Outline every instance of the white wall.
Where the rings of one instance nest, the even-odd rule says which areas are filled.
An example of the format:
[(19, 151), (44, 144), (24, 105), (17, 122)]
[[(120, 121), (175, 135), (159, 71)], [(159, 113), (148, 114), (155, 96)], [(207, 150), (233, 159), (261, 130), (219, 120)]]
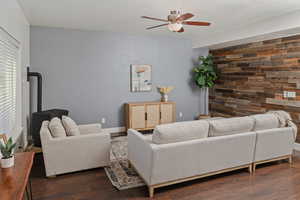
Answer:
[(0, 26), (3, 28), (16, 39), (20, 42), (20, 57), (21, 55), (19, 68), (17, 76), (17, 115), (16, 126), (12, 133), (7, 133), (15, 139), (17, 139), (23, 132), (23, 140), (26, 141), (27, 130), (26, 119), (28, 115), (29, 108), (28, 97), (28, 85), (26, 81), (26, 66), (29, 66), (29, 32), (30, 28), (25, 16), (17, 1), (18, 0), (0, 0)]
[[(198, 41), (193, 41), (193, 48), (205, 47), (220, 48), (228, 46), (231, 46), (244, 43), (264, 40), (282, 37), (290, 35), (288, 30), (295, 29), (299, 30), (300, 24), (300, 10), (298, 10), (284, 15), (266, 19), (263, 21), (255, 22), (251, 25), (243, 26), (236, 29), (226, 30), (224, 28), (223, 32), (217, 32), (209, 37), (210, 38), (204, 37), (199, 37)], [(280, 31), (283, 34), (279, 36), (273, 34)], [(252, 38), (251, 40), (247, 40), (244, 42), (238, 40), (244, 40), (248, 38)], [(258, 37), (256, 41), (256, 36), (263, 36), (263, 38)], [(294, 30), (292, 34), (297, 34)], [(222, 46), (215, 46), (219, 44), (222, 44)], [(233, 42), (238, 41), (238, 43)]]

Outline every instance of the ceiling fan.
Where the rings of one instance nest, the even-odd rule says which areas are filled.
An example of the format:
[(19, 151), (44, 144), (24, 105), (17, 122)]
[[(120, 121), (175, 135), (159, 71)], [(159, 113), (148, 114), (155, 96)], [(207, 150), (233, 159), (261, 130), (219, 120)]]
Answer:
[(183, 24), (184, 25), (205, 26), (209, 26), (210, 24), (209, 22), (193, 21), (184, 21), (193, 17), (194, 15), (190, 13), (180, 14), (180, 11), (172, 10), (174, 11), (170, 11), (170, 15), (168, 15), (167, 19), (162, 19), (145, 16), (142, 16), (142, 18), (159, 21), (166, 22), (168, 23), (166, 23), (151, 27), (145, 28), (148, 30), (164, 26), (168, 26), (168, 29), (173, 32), (180, 32), (178, 33), (184, 32)]

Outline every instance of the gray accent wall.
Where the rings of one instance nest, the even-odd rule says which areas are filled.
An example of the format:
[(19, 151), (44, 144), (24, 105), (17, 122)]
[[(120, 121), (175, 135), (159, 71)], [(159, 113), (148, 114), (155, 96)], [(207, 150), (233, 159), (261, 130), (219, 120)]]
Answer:
[[(31, 65), (31, 71), (41, 72), (43, 76), (43, 109), (60, 108), (68, 109), (72, 118), (79, 123), (89, 123), (100, 122), (102, 117), (107, 118), (104, 127), (117, 127), (124, 126), (124, 117), (123, 106), (125, 102), (140, 101), (155, 101), (161, 98), (155, 87), (159, 85), (176, 86), (169, 96), (170, 100), (176, 101), (177, 121), (190, 120), (194, 119), (199, 113), (203, 112), (203, 105), (201, 105), (201, 93), (192, 80), (193, 59), (201, 54), (207, 54), (207, 49), (197, 49), (193, 50), (191, 41), (175, 37), (157, 36), (135, 35), (120, 33), (93, 31), (84, 31), (32, 26), (30, 31)], [(130, 64), (152, 64), (152, 73), (153, 91), (140, 93), (130, 93)], [(32, 102), (32, 112), (36, 107), (36, 99), (35, 89), (31, 92)], [(183, 117), (179, 118), (179, 112), (183, 112)], [(34, 82), (31, 88), (36, 88)]]

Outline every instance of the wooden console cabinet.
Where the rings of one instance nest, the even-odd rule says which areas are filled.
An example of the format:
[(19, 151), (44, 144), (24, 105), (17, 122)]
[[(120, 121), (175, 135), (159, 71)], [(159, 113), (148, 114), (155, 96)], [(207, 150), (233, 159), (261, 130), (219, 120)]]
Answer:
[(126, 130), (127, 130), (131, 128), (137, 130), (149, 130), (154, 129), (156, 125), (162, 124), (171, 123), (176, 121), (176, 113), (175, 102), (136, 102), (132, 103), (126, 103), (125, 106), (125, 110)]

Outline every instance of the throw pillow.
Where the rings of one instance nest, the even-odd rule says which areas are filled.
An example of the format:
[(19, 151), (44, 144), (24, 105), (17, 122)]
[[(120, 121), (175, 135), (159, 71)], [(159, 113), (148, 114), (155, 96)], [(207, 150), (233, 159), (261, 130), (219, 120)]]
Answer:
[(223, 136), (228, 135), (238, 134), (252, 131), (252, 130), (254, 126), (254, 122), (255, 122), (253, 118), (247, 116), (245, 117), (240, 117), (228, 118), (213, 120), (209, 121), (210, 127), (209, 133), (209, 137)]
[(56, 117), (54, 118), (52, 118), (48, 125), (51, 133), (52, 137), (56, 138), (61, 137), (66, 137), (66, 132), (64, 128), (60, 119)]
[(179, 142), (191, 140), (198, 139), (206, 138), (208, 135), (209, 125), (207, 121), (203, 120), (196, 120), (194, 121), (178, 122), (174, 123), (158, 125), (154, 130), (152, 138), (152, 142), (156, 144), (163, 144)]
[(79, 127), (78, 126), (71, 118), (66, 116), (62, 116), (62, 122), (64, 127), (66, 131), (67, 136), (76, 136), (80, 135)]

